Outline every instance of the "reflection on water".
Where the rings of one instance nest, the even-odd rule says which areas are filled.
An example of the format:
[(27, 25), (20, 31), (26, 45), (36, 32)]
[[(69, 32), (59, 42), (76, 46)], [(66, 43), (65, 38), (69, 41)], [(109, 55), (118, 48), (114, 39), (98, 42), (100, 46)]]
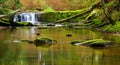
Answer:
[[(83, 29), (78, 29), (60, 28), (59, 27), (55, 28), (41, 29), (37, 29), (37, 27), (16, 27), (18, 28), (10, 29), (0, 30), (0, 65), (119, 65), (120, 63), (120, 49), (119, 45), (120, 41), (120, 37), (114, 36), (110, 34), (102, 33), (94, 31)], [(72, 46), (70, 43), (71, 41), (76, 40), (92, 39), (96, 39), (97, 38), (101, 38), (114, 41), (116, 42), (115, 46), (109, 48), (101, 49), (93, 49), (88, 47), (78, 46)], [(43, 46), (37, 47), (33, 44), (29, 44), (25, 42), (14, 42), (12, 41), (29, 40), (33, 40), (38, 37), (49, 37), (57, 40), (59, 42), (55, 44), (53, 44), (50, 46), (45, 47)], [(65, 35), (69, 33), (73, 35), (70, 37), (68, 37)], [(40, 35), (38, 36), (37, 37), (36, 33), (40, 33)]]

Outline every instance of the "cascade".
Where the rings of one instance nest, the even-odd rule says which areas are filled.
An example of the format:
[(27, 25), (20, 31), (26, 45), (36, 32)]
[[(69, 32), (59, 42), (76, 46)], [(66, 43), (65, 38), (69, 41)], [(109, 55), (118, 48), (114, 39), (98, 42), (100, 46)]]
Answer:
[(16, 15), (13, 20), (15, 22), (29, 22), (33, 24), (34, 24), (39, 22), (38, 18), (38, 14), (40, 13), (27, 12), (29, 13), (21, 13)]

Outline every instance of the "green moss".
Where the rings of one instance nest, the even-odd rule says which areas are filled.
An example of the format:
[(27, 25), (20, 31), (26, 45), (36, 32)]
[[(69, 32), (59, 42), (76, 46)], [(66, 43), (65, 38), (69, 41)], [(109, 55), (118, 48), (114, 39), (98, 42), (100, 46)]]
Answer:
[(43, 11), (46, 12), (54, 12), (55, 10), (50, 7), (48, 7)]
[(83, 42), (84, 41), (75, 40), (77, 41), (72, 41), (71, 44), (75, 45), (75, 44)]
[(86, 18), (86, 20), (93, 19), (99, 16), (103, 13), (102, 10), (98, 9), (94, 9)]
[(74, 41), (70, 44), (79, 45), (81, 45), (93, 47), (106, 47), (110, 45), (112, 45), (110, 44), (114, 42), (112, 42), (107, 40), (99, 39), (93, 39), (91, 40), (78, 41)]
[(112, 17), (115, 21), (119, 21), (120, 19), (120, 12), (118, 11), (113, 11), (111, 17), (112, 15)]
[(116, 22), (115, 25), (108, 25), (103, 27), (104, 32), (105, 31), (112, 32), (120, 32), (120, 21), (118, 22)]
[(48, 38), (38, 38), (33, 42), (38, 44), (41, 43), (51, 43), (52, 41), (52, 39)]
[(1, 20), (0, 21), (0, 25), (3, 26), (9, 26), (11, 24), (9, 22), (5, 22)]
[(52, 43), (57, 42), (57, 41), (50, 38), (38, 38), (34, 40), (34, 44), (37, 46), (50, 46)]
[[(49, 12), (45, 12), (40, 15), (39, 20), (46, 22), (54, 22), (58, 20), (64, 19), (69, 17), (80, 13), (83, 12), (84, 8), (83, 10), (69, 11), (61, 11)], [(77, 22), (81, 20), (81, 17), (76, 18), (69, 21), (77, 21)]]
[(13, 21), (12, 26), (33, 26), (33, 24), (29, 22), (14, 22)]

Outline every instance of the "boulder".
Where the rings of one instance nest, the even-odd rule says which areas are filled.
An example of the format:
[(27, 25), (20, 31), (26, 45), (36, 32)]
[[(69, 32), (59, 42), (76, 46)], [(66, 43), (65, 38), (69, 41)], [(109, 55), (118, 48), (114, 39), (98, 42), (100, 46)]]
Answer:
[(55, 42), (57, 42), (57, 41), (50, 38), (38, 38), (34, 40), (34, 44), (37, 46), (39, 46), (50, 45)]

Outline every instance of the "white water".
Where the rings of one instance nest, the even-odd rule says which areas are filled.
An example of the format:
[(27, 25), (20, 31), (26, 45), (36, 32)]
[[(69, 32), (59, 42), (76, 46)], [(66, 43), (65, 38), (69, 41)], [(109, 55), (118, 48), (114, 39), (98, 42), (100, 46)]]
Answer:
[(34, 24), (38, 22), (38, 13), (21, 13), (15, 16), (13, 21), (16, 22), (29, 22), (33, 24)]

